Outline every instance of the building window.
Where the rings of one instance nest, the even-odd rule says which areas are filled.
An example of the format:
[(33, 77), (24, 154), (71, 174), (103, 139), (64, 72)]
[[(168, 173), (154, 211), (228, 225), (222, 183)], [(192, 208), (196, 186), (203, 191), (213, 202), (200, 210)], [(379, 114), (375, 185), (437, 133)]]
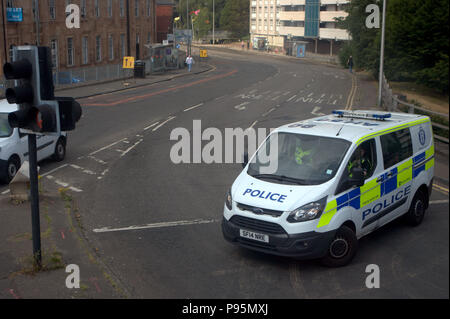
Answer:
[(86, 0), (81, 0), (80, 10), (81, 12), (81, 17), (84, 18), (86, 17)]
[(74, 64), (74, 51), (73, 42), (73, 38), (68, 38), (67, 41), (67, 65), (69, 66), (73, 66)]
[(147, 39), (147, 44), (151, 44), (151, 32), (148, 32)]
[(56, 19), (56, 13), (55, 0), (49, 0), (49, 7), (50, 17), (52, 20)]
[(94, 3), (95, 15), (96, 17), (100, 17), (100, 13), (99, 0), (95, 0)]
[(135, 17), (138, 17), (139, 15), (139, 0), (135, 0)]
[(53, 68), (57, 68), (58, 66), (58, 43), (56, 39), (52, 39), (50, 44), (51, 50), (52, 64)]
[(125, 55), (126, 54), (125, 49), (125, 34), (121, 34), (120, 37), (120, 47), (121, 57), (122, 59)]
[(88, 55), (88, 37), (86, 36), (82, 38), (82, 54), (83, 64), (88, 64), (89, 60)]
[(96, 39), (96, 60), (97, 62), (101, 61), (101, 36), (97, 36)]
[(107, 7), (108, 11), (108, 17), (112, 17), (112, 0), (108, 0), (108, 9)]
[(109, 59), (112, 60), (114, 59), (114, 47), (113, 36), (111, 35), (109, 35), (108, 39)]
[(120, 0), (120, 17), (124, 17), (125, 13), (124, 2), (126, 0)]

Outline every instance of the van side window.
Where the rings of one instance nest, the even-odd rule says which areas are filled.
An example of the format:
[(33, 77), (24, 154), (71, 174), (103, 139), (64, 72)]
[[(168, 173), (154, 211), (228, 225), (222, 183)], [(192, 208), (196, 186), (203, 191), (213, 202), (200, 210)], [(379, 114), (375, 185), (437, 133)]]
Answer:
[(412, 142), (410, 133), (410, 129), (404, 129), (395, 132), (384, 135), (380, 137), (383, 155), (384, 169), (390, 168), (400, 162), (412, 156), (413, 152)]
[(349, 182), (352, 177), (352, 170), (356, 167), (362, 168), (365, 180), (371, 177), (376, 169), (377, 163), (376, 145), (374, 138), (363, 143), (355, 150), (350, 159), (346, 164), (346, 168), (340, 182), (340, 184), (337, 190), (337, 194), (347, 190), (353, 186)]

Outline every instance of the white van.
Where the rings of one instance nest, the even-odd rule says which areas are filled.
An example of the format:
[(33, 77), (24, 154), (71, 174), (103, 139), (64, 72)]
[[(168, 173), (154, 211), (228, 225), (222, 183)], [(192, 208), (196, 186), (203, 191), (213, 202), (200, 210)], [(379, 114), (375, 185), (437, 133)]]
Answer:
[[(247, 248), (267, 253), (304, 259), (321, 259), (326, 266), (342, 266), (348, 264), (356, 253), (358, 239), (391, 221), (403, 215), (410, 224), (417, 225), (422, 222), (430, 198), (434, 173), (434, 143), (430, 119), (426, 116), (400, 113), (387, 113), (372, 111), (334, 111), (332, 115), (328, 115), (283, 126), (273, 131), (259, 148), (249, 163), (244, 163), (244, 169), (236, 179), (226, 197), (222, 227), (224, 238), (231, 242)], [(277, 154), (273, 171), (267, 174), (267, 169), (272, 163), (266, 159), (271, 147)]]
[[(0, 183), (9, 183), (20, 168), (23, 162), (28, 159), (28, 139), (27, 135), (20, 133), (19, 129), (10, 127), (8, 120), (8, 114), (18, 110), (18, 106), (14, 104), (10, 104), (5, 100), (0, 100)], [(39, 161), (52, 156), (55, 161), (61, 161), (65, 159), (66, 150), (67, 134), (63, 133), (59, 136), (51, 136), (47, 135), (43, 136), (37, 135), (37, 158)]]

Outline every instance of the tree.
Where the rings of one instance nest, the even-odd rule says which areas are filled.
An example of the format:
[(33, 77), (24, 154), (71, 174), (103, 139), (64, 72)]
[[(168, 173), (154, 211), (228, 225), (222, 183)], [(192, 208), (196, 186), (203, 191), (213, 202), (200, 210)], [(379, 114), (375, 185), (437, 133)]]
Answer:
[(221, 29), (231, 32), (231, 36), (235, 38), (243, 38), (248, 36), (249, 32), (249, 0), (227, 0), (223, 9), (221, 13), (220, 21), (220, 25)]

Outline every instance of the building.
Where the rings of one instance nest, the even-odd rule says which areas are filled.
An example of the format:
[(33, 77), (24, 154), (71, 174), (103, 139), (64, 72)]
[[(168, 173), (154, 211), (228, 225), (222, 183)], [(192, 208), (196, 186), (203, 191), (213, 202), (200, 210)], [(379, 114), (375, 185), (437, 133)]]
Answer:
[(350, 40), (350, 36), (347, 30), (337, 28), (335, 18), (347, 17), (347, 12), (344, 11), (346, 6), (350, 1), (348, 0), (250, 0), (250, 30), (253, 47), (259, 49), (276, 48), (289, 51), (291, 44), (299, 41), (307, 43), (306, 50), (312, 52), (332, 55), (337, 53), (337, 49), (342, 41)]
[[(1, 47), (0, 54), (0, 62), (2, 66), (5, 61), (5, 52), (10, 62), (12, 55), (12, 47), (19, 45), (35, 45), (38, 38), (40, 45), (51, 47), (54, 70), (69, 70), (84, 67), (117, 64), (121, 64), (123, 56), (131, 55), (139, 59), (143, 59), (149, 56), (148, 49), (143, 45), (151, 43), (156, 39), (155, 6), (155, 0), (10, 0), (3, 0), (3, 20), (0, 24)], [(69, 29), (66, 25), (66, 14), (65, 9), (68, 4), (77, 4), (80, 9), (80, 28)], [(129, 7), (129, 49), (127, 38), (127, 3)], [(38, 3), (38, 27), (37, 29), (35, 14), (35, 3)], [(14, 16), (11, 11), (20, 12)]]
[(165, 40), (167, 40), (167, 35), (173, 33), (173, 19), (174, 5), (175, 5), (173, 0), (156, 0), (156, 21), (157, 43), (161, 43)]

